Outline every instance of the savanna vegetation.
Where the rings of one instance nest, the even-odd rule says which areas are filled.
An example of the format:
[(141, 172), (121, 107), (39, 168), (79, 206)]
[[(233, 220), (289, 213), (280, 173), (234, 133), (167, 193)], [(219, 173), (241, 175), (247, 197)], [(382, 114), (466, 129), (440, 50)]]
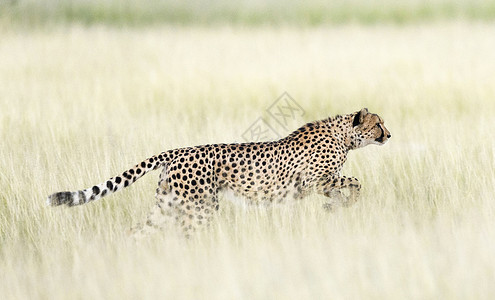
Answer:
[[(493, 2), (451, 1), (379, 1), (382, 9), (365, 0), (327, 4), (315, 0), (298, 7), (277, 1), (236, 3), (220, 1), (194, 6), (177, 1), (121, 2), (107, 0), (97, 5), (95, 1), (11, 1), (0, 6), (0, 298), (7, 299), (420, 299), (491, 299), (495, 294), (495, 205), (493, 193), (495, 182), (495, 143), (493, 137), (495, 104), (495, 34)], [(170, 148), (210, 143), (242, 141), (241, 135), (260, 117), (269, 118), (265, 110), (285, 91), (305, 110), (304, 116), (291, 120), (287, 130), (272, 125), (284, 135), (306, 122), (337, 114), (350, 113), (365, 107), (383, 117), (393, 137), (384, 147), (372, 146), (352, 152), (343, 174), (357, 176), (363, 184), (362, 197), (355, 206), (329, 213), (321, 209), (325, 199), (317, 194), (297, 203), (267, 207), (246, 207), (232, 203), (228, 196), (222, 198), (221, 209), (211, 227), (186, 240), (170, 231), (135, 242), (124, 233), (133, 224), (143, 221), (153, 202), (158, 172), (148, 175), (128, 189), (91, 204), (73, 208), (44, 206), (46, 197), (55, 191), (83, 189), (111, 177), (149, 156)]]

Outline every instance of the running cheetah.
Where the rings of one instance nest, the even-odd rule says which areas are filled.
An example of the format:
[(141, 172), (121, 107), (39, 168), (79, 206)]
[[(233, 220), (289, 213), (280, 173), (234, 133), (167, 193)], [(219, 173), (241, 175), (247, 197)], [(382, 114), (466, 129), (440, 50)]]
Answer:
[[(266, 142), (207, 145), (169, 150), (148, 158), (125, 172), (102, 183), (87, 189), (71, 192), (60, 192), (50, 195), (47, 200), (48, 205), (55, 206), (64, 204), (70, 206), (80, 205), (96, 200), (125, 188), (152, 170), (162, 168), (156, 192), (157, 201), (144, 224), (135, 228), (133, 232), (140, 233), (159, 230), (171, 222), (176, 224), (187, 236), (199, 226), (207, 224), (219, 207), (219, 192), (227, 189), (253, 203), (268, 202), (282, 202), (288, 198), (299, 199), (314, 191), (333, 199), (325, 206), (328, 210), (336, 206), (349, 206), (357, 201), (361, 186), (357, 178), (340, 175), (349, 151), (371, 144), (384, 145), (392, 135), (385, 127), (383, 119), (365, 108), (357, 112), (345, 115), (340, 115), (306, 124), (286, 137), (276, 141)], [(347, 187), (349, 195), (340, 192)]]

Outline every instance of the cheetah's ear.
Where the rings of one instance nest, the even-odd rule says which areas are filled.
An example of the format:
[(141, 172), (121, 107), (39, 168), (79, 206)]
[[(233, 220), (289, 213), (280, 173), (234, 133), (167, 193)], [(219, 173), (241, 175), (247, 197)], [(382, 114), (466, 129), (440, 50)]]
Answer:
[(363, 108), (361, 111), (357, 112), (354, 118), (353, 123), (353, 127), (357, 126), (363, 123), (364, 121), (364, 117), (368, 114), (368, 110), (367, 108)]

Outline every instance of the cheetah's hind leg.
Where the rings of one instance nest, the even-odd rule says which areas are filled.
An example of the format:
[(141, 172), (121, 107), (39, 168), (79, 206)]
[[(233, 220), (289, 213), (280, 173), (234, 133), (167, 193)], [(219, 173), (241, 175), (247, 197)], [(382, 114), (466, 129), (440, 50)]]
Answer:
[(214, 214), (218, 209), (218, 198), (214, 195), (205, 195), (196, 199), (189, 199), (185, 200), (181, 197), (172, 189), (170, 193), (162, 193), (158, 188), (156, 197), (157, 201), (148, 216), (145, 224), (139, 224), (133, 228), (129, 232), (135, 239), (139, 239), (155, 233), (168, 231), (177, 233), (188, 238), (197, 230), (208, 226)]
[(162, 194), (157, 191), (156, 197), (157, 201), (147, 216), (145, 223), (138, 223), (128, 231), (128, 234), (137, 240), (153, 234), (164, 231), (167, 228), (172, 228), (174, 223), (174, 209), (167, 204), (173, 201), (173, 195), (169, 194)]

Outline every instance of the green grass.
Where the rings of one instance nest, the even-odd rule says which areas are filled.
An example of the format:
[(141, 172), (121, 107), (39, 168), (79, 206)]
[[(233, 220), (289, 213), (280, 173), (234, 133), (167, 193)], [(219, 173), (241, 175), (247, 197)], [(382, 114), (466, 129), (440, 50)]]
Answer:
[(157, 24), (198, 25), (233, 24), (244, 26), (271, 25), (280, 25), (313, 26), (325, 24), (360, 23), (364, 24), (389, 23), (398, 24), (457, 19), (474, 20), (495, 20), (495, 1), (475, 0), (456, 0), (452, 1), (444, 0), (425, 1), (421, 0), (407, 0), (403, 1), (383, 0), (374, 1), (364, 0), (344, 0), (330, 1), (314, 0), (301, 2), (292, 0), (282, 2), (278, 0), (260, 1), (250, 1), (246, 0), (230, 1), (223, 0), (203, 1), (153, 0), (146, 1), (130, 0), (125, 1), (111, 0), (13, 0), (0, 3), (0, 19), (5, 23), (12, 23), (30, 27), (58, 23), (104, 24), (116, 26), (144, 26)]
[[(0, 299), (180, 299), (364, 299), (491, 299), (495, 294), (495, 241), (493, 187), (495, 183), (495, 146), (493, 137), (495, 102), (495, 27), (490, 23), (454, 22), (415, 26), (340, 26), (336, 28), (312, 28), (164, 27), (119, 29), (111, 27), (58, 26), (32, 31), (15, 28), (2, 29), (0, 43), (0, 237)], [(328, 214), (321, 209), (325, 199), (317, 194), (295, 204), (245, 209), (231, 204), (228, 197), (222, 199), (221, 210), (211, 228), (186, 241), (167, 231), (134, 244), (124, 233), (131, 225), (144, 220), (153, 200), (158, 173), (152, 173), (127, 189), (95, 203), (73, 208), (46, 208), (45, 197), (52, 192), (90, 187), (163, 150), (197, 144), (241, 141), (242, 134), (282, 92), (286, 91), (307, 111), (304, 117), (289, 124), (293, 130), (304, 122), (366, 108), (381, 115), (393, 137), (384, 147), (370, 146), (351, 153), (343, 174), (357, 176), (363, 184), (362, 198), (355, 206)]]

